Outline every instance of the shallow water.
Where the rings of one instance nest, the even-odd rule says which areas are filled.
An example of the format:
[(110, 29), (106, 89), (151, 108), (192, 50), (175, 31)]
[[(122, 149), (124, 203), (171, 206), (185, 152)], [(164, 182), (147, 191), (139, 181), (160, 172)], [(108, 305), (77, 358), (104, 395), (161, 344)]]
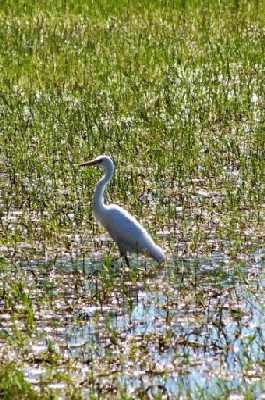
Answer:
[[(114, 292), (109, 303), (100, 305), (98, 301), (93, 304), (82, 306), (75, 310), (78, 322), (65, 327), (63, 336), (69, 356), (87, 365), (94, 371), (93, 386), (106, 387), (123, 387), (128, 392), (138, 394), (144, 393), (149, 396), (159, 394), (171, 398), (186, 393), (195, 398), (202, 392), (217, 396), (223, 395), (227, 390), (236, 392), (243, 387), (247, 393), (250, 387), (256, 399), (265, 391), (264, 373), (265, 353), (265, 319), (264, 306), (265, 264), (264, 253), (260, 251), (253, 255), (250, 262), (244, 265), (234, 265), (223, 255), (215, 254), (210, 258), (186, 260), (176, 260), (163, 269), (159, 269), (145, 280), (138, 280), (136, 285), (128, 285), (123, 276)], [(83, 270), (87, 279), (86, 288), (92, 291), (95, 283), (89, 281), (91, 261), (76, 261), (63, 265), (67, 270)], [(98, 270), (99, 265), (94, 265), (92, 275)], [(120, 287), (126, 285), (126, 297)]]
[[(184, 396), (195, 399), (209, 396), (216, 398), (234, 396), (239, 399), (251, 392), (252, 398), (261, 399), (265, 390), (265, 309), (264, 293), (265, 279), (265, 252), (261, 249), (243, 262), (233, 262), (219, 252), (209, 257), (186, 259), (171, 259), (163, 268), (141, 258), (132, 258), (130, 270), (121, 266), (120, 261), (109, 261), (92, 260), (85, 257), (77, 259), (59, 260), (51, 264), (33, 262), (21, 265), (26, 271), (26, 279), (32, 278), (33, 285), (31, 296), (34, 307), (40, 311), (35, 313), (36, 327), (28, 351), (36, 362), (28, 363), (24, 371), (27, 379), (37, 386), (47, 373), (42, 363), (38, 365), (50, 345), (65, 360), (72, 359), (76, 366), (74, 380), (82, 385), (85, 397), (90, 390), (109, 396), (118, 390), (124, 390), (134, 396), (173, 398)], [(55, 385), (58, 392), (63, 392), (63, 385), (53, 380), (51, 385)], [(48, 301), (39, 301), (41, 295), (47, 296)]]

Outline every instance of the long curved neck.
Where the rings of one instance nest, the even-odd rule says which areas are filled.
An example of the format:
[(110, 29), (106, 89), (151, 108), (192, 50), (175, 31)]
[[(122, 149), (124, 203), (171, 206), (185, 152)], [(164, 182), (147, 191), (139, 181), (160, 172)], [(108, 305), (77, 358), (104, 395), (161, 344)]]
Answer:
[(114, 165), (113, 167), (106, 169), (105, 168), (105, 173), (101, 179), (97, 183), (95, 192), (93, 200), (93, 206), (94, 210), (96, 213), (101, 210), (105, 208), (104, 199), (104, 192), (106, 187), (110, 181), (113, 175), (114, 171)]

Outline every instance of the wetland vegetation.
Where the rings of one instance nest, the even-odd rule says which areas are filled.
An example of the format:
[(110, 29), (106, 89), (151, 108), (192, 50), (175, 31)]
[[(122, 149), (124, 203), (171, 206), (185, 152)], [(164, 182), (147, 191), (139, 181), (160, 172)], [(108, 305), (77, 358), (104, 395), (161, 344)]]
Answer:
[[(136, 399), (263, 399), (265, 395), (265, 318), (264, 314), (265, 256), (264, 239), (265, 195), (265, 2), (237, 0), (204, 1), (167, 0), (41, 1), (3, 0), (0, 11), (0, 232), (0, 397), (4, 399)], [(146, 257), (132, 256), (130, 269), (121, 266), (116, 247), (97, 225), (91, 211), (91, 197), (100, 172), (93, 170), (80, 171), (77, 164), (102, 153), (111, 154), (118, 168), (110, 186), (108, 198), (124, 207), (139, 219), (167, 252), (168, 260), (162, 268)]]

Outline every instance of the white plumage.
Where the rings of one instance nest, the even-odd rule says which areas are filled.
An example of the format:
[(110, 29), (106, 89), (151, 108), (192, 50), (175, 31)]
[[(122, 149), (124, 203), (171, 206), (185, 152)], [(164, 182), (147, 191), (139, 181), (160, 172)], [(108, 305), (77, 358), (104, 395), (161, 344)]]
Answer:
[(112, 238), (118, 245), (121, 256), (124, 257), (129, 266), (129, 262), (127, 256), (127, 252), (137, 252), (146, 253), (160, 263), (166, 259), (163, 251), (159, 246), (155, 244), (151, 237), (140, 223), (136, 219), (120, 206), (112, 204), (108, 205), (104, 204), (104, 193), (106, 186), (112, 178), (114, 171), (114, 164), (111, 158), (105, 155), (101, 155), (94, 160), (80, 164), (80, 166), (87, 166), (98, 165), (103, 168), (105, 174), (99, 181), (97, 184), (93, 200), (93, 210), (97, 220), (102, 224), (109, 233)]

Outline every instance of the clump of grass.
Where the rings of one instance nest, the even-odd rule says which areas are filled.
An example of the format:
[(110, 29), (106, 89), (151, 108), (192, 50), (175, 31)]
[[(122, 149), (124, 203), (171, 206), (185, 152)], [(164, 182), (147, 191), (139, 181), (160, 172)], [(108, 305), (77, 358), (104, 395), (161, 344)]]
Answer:
[(22, 372), (19, 368), (18, 363), (13, 362), (9, 363), (5, 363), (1, 361), (0, 364), (0, 389), (1, 397), (7, 400), (17, 400), (21, 399), (25, 400), (29, 400), (52, 399), (49, 395), (44, 392), (41, 394), (32, 388), (32, 385), (26, 381)]

